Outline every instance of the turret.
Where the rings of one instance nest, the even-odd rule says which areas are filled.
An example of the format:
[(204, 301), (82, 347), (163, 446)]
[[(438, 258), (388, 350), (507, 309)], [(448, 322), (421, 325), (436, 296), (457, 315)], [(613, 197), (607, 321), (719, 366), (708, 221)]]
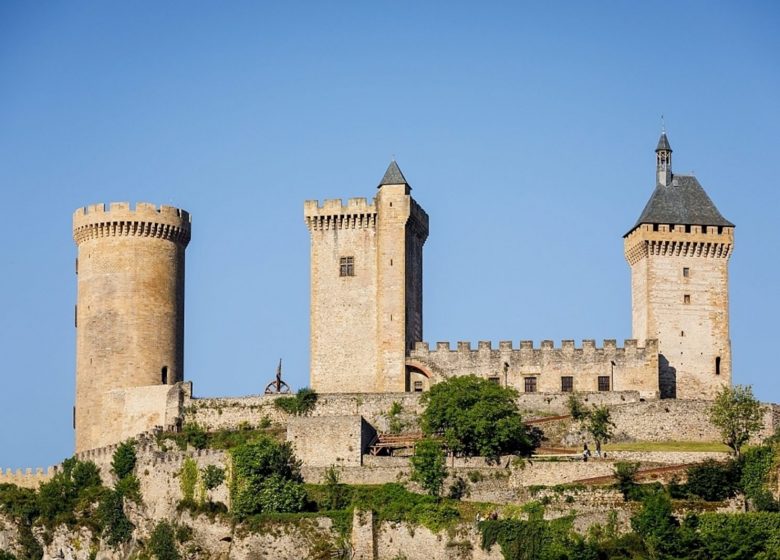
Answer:
[(670, 186), (672, 179), (672, 151), (665, 130), (660, 137), (655, 151), (656, 155), (656, 167), (657, 185)]
[[(78, 209), (73, 215), (73, 236), (78, 248), (76, 267), (78, 290), (76, 313), (76, 395), (74, 413), (76, 453), (116, 442), (123, 436), (122, 422), (129, 421), (124, 407), (132, 407), (124, 390), (132, 388), (171, 385), (183, 380), (184, 300), (185, 249), (191, 236), (190, 215), (184, 210), (139, 202), (134, 210), (126, 203), (112, 203), (107, 210), (102, 203)], [(139, 397), (138, 407), (131, 413), (153, 425), (165, 423), (159, 411), (140, 410), (152, 402), (154, 396), (150, 393)], [(151, 427), (143, 425), (138, 431)]]

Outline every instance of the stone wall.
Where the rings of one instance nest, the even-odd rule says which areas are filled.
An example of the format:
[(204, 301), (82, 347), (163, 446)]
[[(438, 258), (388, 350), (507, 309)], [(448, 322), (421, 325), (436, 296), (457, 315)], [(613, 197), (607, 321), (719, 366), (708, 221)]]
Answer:
[(457, 349), (451, 350), (449, 342), (438, 342), (432, 351), (427, 343), (417, 343), (407, 363), (426, 373), (433, 384), (455, 376), (472, 375), (494, 379), (502, 385), (507, 384), (521, 392), (527, 392), (527, 384), (534, 383), (534, 390), (543, 393), (561, 393), (563, 378), (571, 377), (573, 392), (594, 392), (599, 390), (599, 377), (604, 378), (609, 389), (620, 391), (637, 391), (644, 398), (658, 397), (658, 352), (656, 340), (647, 340), (641, 348), (635, 340), (626, 340), (622, 348), (617, 347), (615, 340), (605, 340), (602, 347), (596, 347), (594, 340), (583, 340), (581, 348), (576, 348), (573, 340), (564, 340), (560, 348), (555, 348), (551, 340), (541, 342), (541, 348), (534, 348), (532, 341), (521, 341), (519, 348), (513, 348), (512, 341), (502, 341), (495, 350), (489, 341), (480, 341), (476, 350), (467, 342), (458, 342)]
[(7, 469), (3, 472), (0, 468), (0, 484), (12, 484), (26, 488), (37, 489), (40, 484), (49, 480), (54, 476), (59, 469), (59, 465), (55, 466), (51, 466), (45, 469), (41, 468), (34, 468), (18, 469), (14, 471)]
[(362, 455), (368, 451), (368, 447), (375, 434), (374, 430), (360, 415), (321, 418), (303, 417), (289, 419), (287, 426), (287, 441), (292, 444), (297, 458), (309, 467), (327, 467), (332, 465), (350, 467), (359, 467), (362, 463)]

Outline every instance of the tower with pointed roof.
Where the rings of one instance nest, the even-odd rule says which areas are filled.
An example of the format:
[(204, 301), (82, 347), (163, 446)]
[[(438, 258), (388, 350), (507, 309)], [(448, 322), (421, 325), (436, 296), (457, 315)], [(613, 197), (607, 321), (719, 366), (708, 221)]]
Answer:
[(341, 200), (305, 201), (304, 215), (311, 241), (310, 383), (312, 388), (323, 393), (364, 392), (402, 392), (408, 390), (409, 381), (406, 364), (407, 353), (422, 336), (422, 249), (428, 234), (428, 215), (411, 197), (411, 188), (396, 162), (392, 160), (378, 187), (377, 196), (369, 203), (363, 198), (352, 198), (344, 205)]
[(659, 348), (659, 384), (662, 398), (711, 399), (720, 387), (731, 383), (731, 348), (729, 330), (728, 263), (733, 250), (734, 225), (723, 217), (695, 177), (672, 173), (672, 151), (667, 135), (663, 131), (656, 149), (656, 187), (637, 222), (624, 237), (625, 256), (631, 268), (632, 288), (632, 336), (640, 341), (657, 339)]

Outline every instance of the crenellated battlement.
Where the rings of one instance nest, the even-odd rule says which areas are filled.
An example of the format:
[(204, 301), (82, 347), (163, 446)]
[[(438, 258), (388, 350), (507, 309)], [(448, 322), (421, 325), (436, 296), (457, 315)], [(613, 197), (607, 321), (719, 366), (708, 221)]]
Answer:
[(493, 341), (478, 341), (476, 347), (472, 349), (472, 341), (458, 341), (454, 350), (450, 341), (436, 342), (435, 348), (431, 351), (429, 342), (416, 342), (412, 352), (414, 356), (439, 352), (455, 352), (476, 353), (488, 351), (493, 352), (561, 352), (565, 353), (580, 352), (611, 352), (615, 353), (657, 349), (657, 340), (648, 340), (645, 347), (639, 347), (637, 339), (625, 339), (623, 347), (618, 347), (616, 339), (604, 339), (602, 346), (596, 346), (595, 339), (583, 339), (580, 347), (576, 347), (574, 340), (562, 340), (559, 347), (555, 347), (554, 340), (542, 340), (539, 347), (534, 347), (534, 341), (528, 340), (519, 340), (519, 346), (515, 347), (513, 341), (499, 341), (497, 348), (493, 348)]
[(128, 202), (115, 202), (109, 204), (107, 209), (105, 204), (95, 204), (79, 208), (73, 213), (73, 237), (77, 244), (92, 239), (107, 237), (126, 237), (133, 236), (165, 239), (186, 246), (191, 239), (191, 216), (186, 210), (164, 205), (158, 206), (150, 203), (140, 202), (133, 207)]
[(642, 347), (637, 340), (627, 338), (620, 347), (615, 339), (605, 339), (600, 347), (591, 339), (585, 339), (578, 348), (573, 340), (563, 340), (558, 347), (552, 340), (544, 340), (536, 347), (533, 341), (523, 340), (516, 347), (512, 341), (500, 341), (496, 349), (490, 341), (479, 341), (475, 348), (469, 341), (459, 341), (453, 349), (451, 342), (437, 342), (433, 349), (427, 342), (418, 342), (408, 356), (408, 365), (421, 371), (434, 382), (461, 375), (474, 375), (493, 378), (522, 390), (526, 387), (524, 377), (535, 377), (534, 384), (528, 386), (539, 392), (561, 392), (564, 377), (573, 379), (573, 391), (599, 391), (599, 378), (608, 377), (611, 390), (638, 390), (648, 397), (658, 396), (658, 340), (647, 340)]
[(329, 199), (324, 201), (322, 205), (316, 200), (307, 200), (304, 204), (304, 219), (309, 231), (321, 231), (339, 229), (367, 229), (376, 227), (377, 208), (373, 201), (370, 205), (365, 198), (351, 198), (345, 203), (340, 199)]
[(52, 479), (59, 469), (59, 466), (50, 466), (44, 470), (43, 468), (35, 468), (17, 469), (14, 471), (11, 469), (0, 469), (0, 484), (13, 484), (20, 487), (37, 489), (39, 485)]
[(679, 256), (721, 258), (728, 259), (733, 251), (734, 233), (734, 227), (668, 224), (642, 224), (625, 236), (624, 244), (626, 260), (632, 265), (649, 255), (666, 256)]

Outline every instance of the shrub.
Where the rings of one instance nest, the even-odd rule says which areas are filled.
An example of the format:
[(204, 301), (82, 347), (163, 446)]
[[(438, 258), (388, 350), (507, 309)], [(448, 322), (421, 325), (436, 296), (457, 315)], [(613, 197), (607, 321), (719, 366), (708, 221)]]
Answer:
[(739, 471), (736, 462), (720, 463), (709, 458), (701, 464), (690, 467), (687, 471), (687, 482), (683, 488), (690, 495), (697, 496), (707, 501), (722, 501), (734, 495), (738, 489), (739, 477)]
[(232, 507), (235, 514), (240, 518), (256, 513), (271, 512), (285, 512), (300, 511), (305, 504), (306, 493), (302, 485), (302, 478), (300, 474), (300, 462), (295, 458), (290, 443), (280, 443), (266, 436), (255, 442), (243, 445), (234, 449), (231, 453), (233, 464), (231, 486)]
[(40, 486), (38, 494), (39, 513), (46, 523), (73, 521), (78, 502), (94, 495), (89, 489), (101, 488), (102, 484), (97, 466), (91, 462), (84, 462), (71, 458), (64, 461), (61, 469), (51, 479)]
[(611, 418), (610, 411), (606, 405), (601, 407), (594, 406), (588, 416), (588, 420), (586, 426), (587, 430), (596, 442), (597, 448), (600, 451), (601, 444), (609, 441), (613, 436), (613, 429), (615, 425)]
[(191, 458), (186, 458), (183, 463), (182, 467), (179, 474), (180, 478), (180, 486), (182, 493), (184, 503), (194, 503), (195, 499), (195, 491), (199, 476), (198, 475), (198, 469), (195, 460)]
[(447, 474), (445, 466), (445, 458), (441, 443), (436, 440), (427, 438), (418, 442), (415, 446), (414, 455), (411, 460), (412, 471), (410, 479), (417, 482), (432, 496), (440, 496), (444, 480)]
[(151, 534), (148, 545), (148, 551), (158, 560), (180, 560), (180, 555), (176, 546), (174, 527), (168, 521), (159, 521)]
[(467, 475), (469, 481), (473, 483), (477, 483), (483, 480), (484, 478), (483, 474), (479, 471), (469, 471)]
[(315, 408), (318, 396), (316, 392), (309, 388), (303, 388), (298, 390), (295, 396), (287, 397), (279, 397), (274, 402), (274, 406), (290, 414), (300, 416), (307, 415)]
[(135, 441), (131, 439), (119, 444), (113, 455), (112, 462), (112, 471), (119, 480), (130, 474), (133, 473), (137, 460), (135, 448)]
[(636, 486), (636, 475), (639, 469), (639, 463), (633, 462), (617, 462), (614, 467), (614, 471), (617, 487), (621, 492), (625, 500), (631, 499), (630, 498), (632, 491)]
[(449, 487), (447, 495), (448, 498), (456, 500), (460, 500), (464, 497), (467, 497), (469, 493), (468, 483), (462, 477), (458, 476)]
[(583, 402), (577, 394), (573, 393), (568, 397), (567, 403), (568, 409), (571, 416), (573, 420), (577, 421), (585, 419), (588, 415), (588, 412)]
[(207, 490), (213, 490), (220, 486), (225, 481), (225, 471), (223, 468), (213, 465), (207, 465), (201, 472), (204, 485)]
[(340, 474), (336, 467), (332, 465), (326, 470), (324, 483), (326, 498), (326, 505), (329, 510), (338, 510), (346, 507), (346, 489), (344, 485), (340, 483)]
[(206, 432), (196, 423), (188, 423), (184, 425), (182, 432), (184, 438), (183, 438), (187, 445), (191, 446), (196, 449), (205, 449), (208, 444), (208, 437)]
[(778, 461), (776, 447), (767, 445), (748, 448), (740, 459), (741, 471), (739, 484), (747, 499), (750, 507), (757, 511), (777, 511), (778, 505), (767, 488), (772, 471)]
[(429, 436), (441, 436), (451, 452), (465, 456), (482, 456), (495, 460), (504, 454), (530, 455), (533, 450), (533, 443), (519, 413), (516, 402), (518, 394), (514, 389), (500, 386), (472, 375), (456, 377), (435, 385), (420, 400), (427, 406), (421, 418), (422, 431)]
[(98, 519), (103, 529), (103, 535), (107, 543), (112, 546), (115, 546), (128, 541), (130, 539), (134, 527), (125, 514), (123, 506), (123, 497), (118, 491), (114, 490), (105, 493), (98, 507), (97, 514)]

